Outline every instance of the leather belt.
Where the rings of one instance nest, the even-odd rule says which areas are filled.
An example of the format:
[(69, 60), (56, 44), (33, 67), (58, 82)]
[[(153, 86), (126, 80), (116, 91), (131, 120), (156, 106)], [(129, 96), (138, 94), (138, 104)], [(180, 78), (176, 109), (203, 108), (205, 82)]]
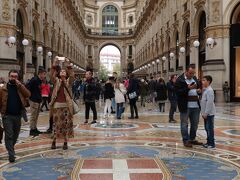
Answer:
[(199, 97), (197, 96), (188, 96), (188, 101), (199, 101)]

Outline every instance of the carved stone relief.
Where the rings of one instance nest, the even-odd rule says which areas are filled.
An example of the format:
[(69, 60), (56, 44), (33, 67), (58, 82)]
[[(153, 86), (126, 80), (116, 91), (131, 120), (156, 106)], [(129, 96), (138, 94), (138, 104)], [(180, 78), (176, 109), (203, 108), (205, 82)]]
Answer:
[(219, 22), (220, 18), (220, 2), (218, 1), (214, 1), (216, 2), (212, 2), (212, 21), (215, 23)]
[(11, 17), (10, 13), (10, 9), (9, 0), (2, 0), (2, 18), (7, 21), (9, 21)]

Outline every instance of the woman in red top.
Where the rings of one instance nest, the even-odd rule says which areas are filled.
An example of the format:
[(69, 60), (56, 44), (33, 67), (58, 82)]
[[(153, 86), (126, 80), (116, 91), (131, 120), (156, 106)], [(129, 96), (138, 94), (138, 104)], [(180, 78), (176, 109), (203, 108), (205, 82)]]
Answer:
[(44, 106), (46, 107), (46, 111), (50, 110), (48, 108), (48, 100), (50, 93), (50, 86), (47, 82), (46, 79), (44, 79), (41, 85), (41, 93), (43, 102), (42, 103), (40, 111), (43, 112), (43, 108)]
[(64, 139), (64, 143), (63, 148), (64, 150), (68, 149), (67, 143), (68, 139), (68, 138), (72, 138), (74, 137), (73, 128), (73, 107), (72, 98), (71, 89), (74, 79), (74, 73), (70, 64), (69, 66), (69, 60), (66, 59), (65, 63), (67, 63), (67, 68), (65, 69), (60, 69), (60, 72), (57, 71), (57, 69), (59, 62), (58, 58), (56, 57), (53, 64), (51, 72), (51, 80), (54, 84), (54, 89), (52, 95), (52, 99), (50, 103), (51, 110), (53, 117), (53, 140), (51, 148), (56, 150), (56, 139)]

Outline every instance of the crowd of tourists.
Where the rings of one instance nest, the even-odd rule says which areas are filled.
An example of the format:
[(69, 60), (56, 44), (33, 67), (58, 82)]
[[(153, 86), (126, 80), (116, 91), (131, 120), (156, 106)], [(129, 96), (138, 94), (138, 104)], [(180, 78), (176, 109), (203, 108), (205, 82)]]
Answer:
[[(39, 113), (44, 110), (49, 111), (49, 128), (46, 133), (53, 133), (51, 149), (56, 149), (56, 140), (63, 140), (63, 149), (68, 150), (68, 139), (74, 137), (73, 124), (73, 116), (79, 112), (79, 100), (81, 99), (85, 107), (85, 117), (84, 124), (93, 123), (97, 123), (98, 117), (96, 101), (104, 101), (103, 118), (107, 120), (112, 116), (119, 122), (122, 118), (128, 103), (130, 107), (130, 115), (127, 119), (139, 119), (138, 105), (145, 107), (147, 103), (157, 104), (160, 112), (162, 113), (166, 111), (165, 105), (168, 100), (170, 102), (169, 119), (169, 123), (176, 123), (174, 116), (178, 106), (180, 114), (180, 126), (183, 143), (184, 146), (190, 148), (194, 145), (202, 145), (207, 148), (215, 148), (214, 133), (214, 116), (216, 112), (214, 102), (214, 92), (211, 86), (212, 80), (212, 76), (204, 76), (200, 81), (194, 76), (195, 72), (194, 67), (189, 66), (183, 74), (179, 76), (175, 74), (170, 77), (166, 84), (163, 78), (157, 78), (151, 77), (150, 79), (138, 78), (131, 73), (123, 79), (119, 77), (117, 73), (113, 73), (106, 81), (93, 78), (93, 71), (87, 70), (84, 79), (80, 79), (75, 75), (69, 60), (65, 59), (63, 67), (58, 57), (56, 57), (49, 72), (40, 68), (36, 76), (24, 83), (19, 80), (19, 74), (17, 70), (10, 70), (8, 76), (8, 81), (0, 80), (0, 108), (2, 119), (2, 124), (0, 138), (5, 131), (5, 144), (9, 157), (9, 162), (15, 162), (15, 152), (14, 147), (18, 138), (21, 126), (21, 119), (29, 121), (30, 127), (29, 136), (37, 136), (42, 133), (38, 128)], [(205, 128), (207, 133), (207, 143), (204, 144), (196, 140), (196, 137), (200, 116), (204, 119)], [(90, 109), (93, 113), (93, 119), (89, 122)], [(27, 116), (27, 109), (29, 107), (30, 116)], [(190, 131), (188, 129), (190, 121)]]

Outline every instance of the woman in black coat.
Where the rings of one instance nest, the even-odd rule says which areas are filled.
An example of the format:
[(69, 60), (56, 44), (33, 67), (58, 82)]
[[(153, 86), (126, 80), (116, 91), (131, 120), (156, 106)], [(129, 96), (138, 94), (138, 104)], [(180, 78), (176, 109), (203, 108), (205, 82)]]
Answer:
[(164, 80), (161, 78), (160, 78), (156, 85), (156, 90), (157, 94), (156, 101), (158, 101), (159, 105), (159, 108), (160, 112), (165, 112), (165, 103), (167, 99), (167, 87)]
[(140, 118), (138, 116), (138, 110), (136, 104), (138, 98), (139, 92), (139, 84), (138, 80), (134, 77), (134, 74), (130, 74), (129, 77), (129, 85), (127, 90), (127, 94), (129, 99), (130, 104), (130, 108), (131, 116), (130, 115), (129, 119), (134, 119), (134, 110), (135, 112), (135, 119), (136, 119)]

